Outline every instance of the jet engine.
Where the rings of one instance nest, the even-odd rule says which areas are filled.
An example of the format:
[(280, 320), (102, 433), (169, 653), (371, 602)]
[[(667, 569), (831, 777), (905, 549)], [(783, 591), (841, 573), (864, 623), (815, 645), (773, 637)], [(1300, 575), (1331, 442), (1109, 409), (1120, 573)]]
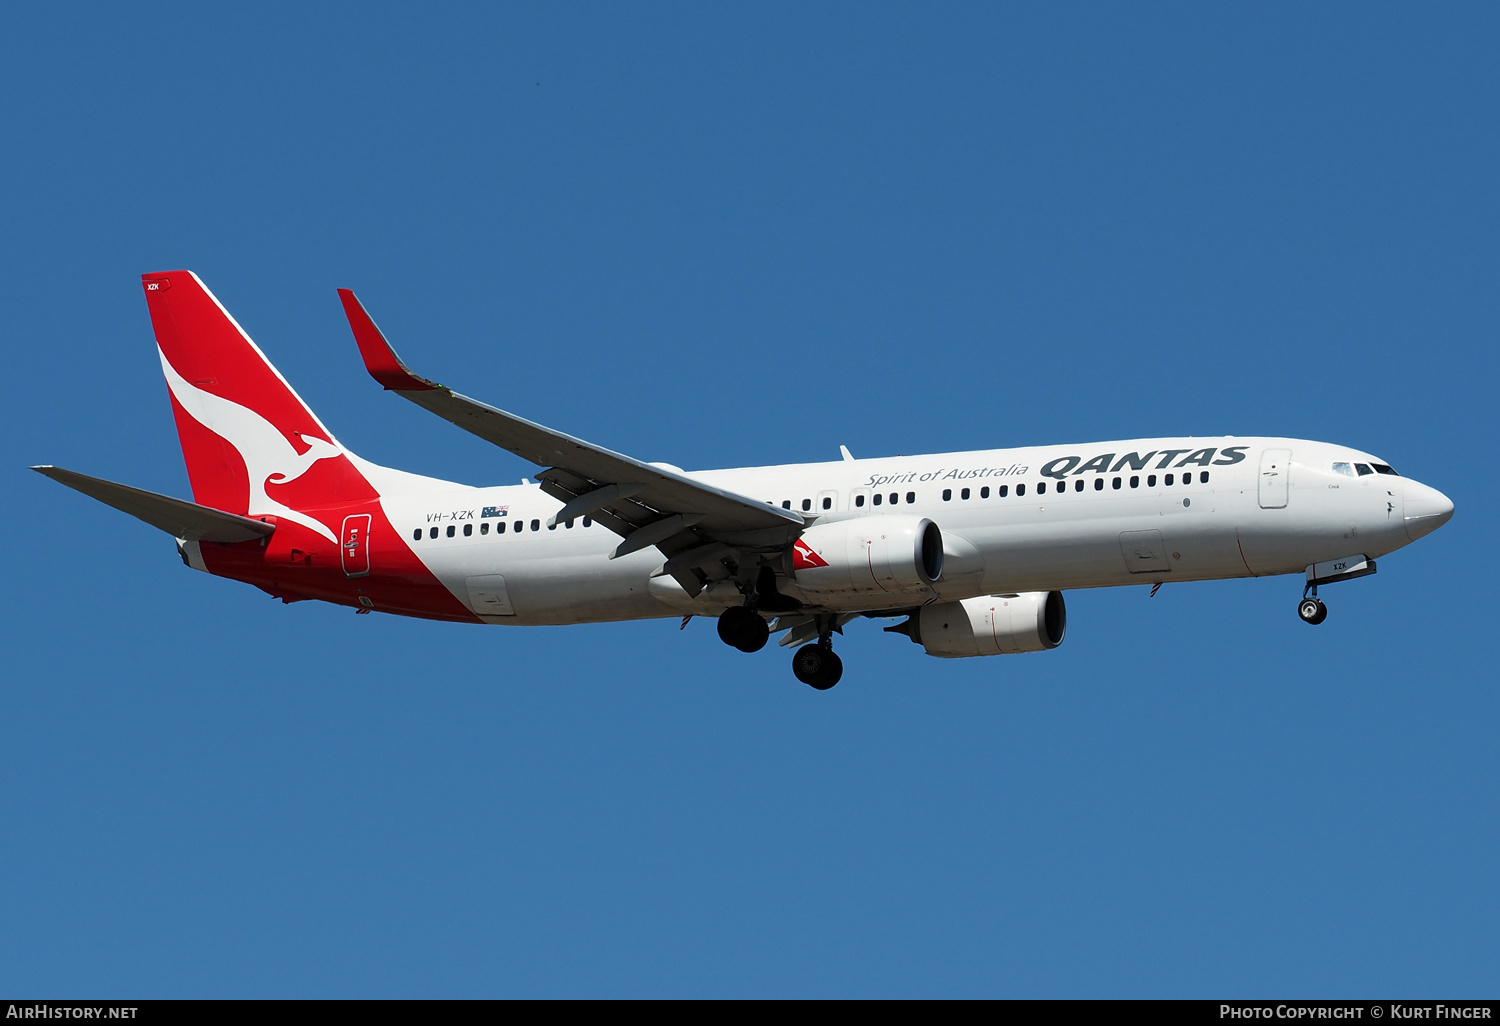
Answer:
[(915, 642), (923, 645), (928, 655), (956, 658), (1041, 651), (1055, 648), (1063, 642), (1066, 626), (1066, 612), (1062, 593), (1054, 591), (984, 596), (923, 607), (904, 624), (886, 630), (907, 634)]
[(923, 591), (941, 578), (944, 553), (942, 535), (936, 524), (924, 517), (883, 516), (858, 518), (813, 526), (801, 535), (790, 554), (796, 587), (809, 595), (866, 592), (880, 594)]

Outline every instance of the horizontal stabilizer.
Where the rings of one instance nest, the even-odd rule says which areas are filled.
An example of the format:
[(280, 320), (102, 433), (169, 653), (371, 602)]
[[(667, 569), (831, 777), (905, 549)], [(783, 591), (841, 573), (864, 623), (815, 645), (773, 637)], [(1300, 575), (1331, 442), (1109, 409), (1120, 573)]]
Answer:
[(268, 536), (276, 529), (272, 524), (132, 487), (84, 475), (52, 466), (33, 466), (32, 470), (133, 516), (148, 524), (176, 537), (191, 541), (240, 542)]

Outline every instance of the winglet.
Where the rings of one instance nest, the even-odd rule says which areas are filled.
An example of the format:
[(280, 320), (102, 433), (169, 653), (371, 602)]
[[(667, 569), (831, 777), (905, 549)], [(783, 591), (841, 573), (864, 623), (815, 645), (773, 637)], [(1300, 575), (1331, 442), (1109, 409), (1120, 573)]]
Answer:
[(366, 367), (371, 376), (387, 390), (402, 391), (423, 391), (439, 389), (443, 386), (413, 374), (400, 359), (351, 290), (337, 289), (357, 344)]

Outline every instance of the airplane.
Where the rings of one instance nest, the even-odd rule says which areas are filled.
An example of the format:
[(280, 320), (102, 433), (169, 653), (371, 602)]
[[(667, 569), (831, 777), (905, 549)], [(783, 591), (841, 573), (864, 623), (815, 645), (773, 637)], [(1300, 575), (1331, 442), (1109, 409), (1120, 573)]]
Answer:
[(1066, 590), (1204, 580), (1304, 574), (1298, 614), (1311, 625), (1328, 616), (1318, 587), (1375, 574), (1377, 559), (1436, 530), (1454, 515), (1451, 499), (1365, 452), (1330, 443), (1278, 437), (1158, 438), (855, 460), (844, 446), (838, 461), (690, 472), (668, 464), (642, 462), (476, 401), (409, 371), (351, 290), (338, 292), (367, 372), (384, 388), (542, 469), (517, 486), (473, 487), (384, 467), (360, 458), (338, 442), (195, 273), (173, 270), (141, 276), (193, 495), (192, 503), (48, 465), (32, 469), (169, 533), (187, 567), (254, 585), (286, 603), (314, 599), (354, 608), (429, 619), (516, 626), (713, 616), (723, 642), (749, 654), (779, 633), (800, 681), (825, 691), (843, 676), (831, 639), (859, 617), (905, 619), (885, 631), (904, 635), (934, 657), (957, 658), (1046, 651), (1064, 642)]

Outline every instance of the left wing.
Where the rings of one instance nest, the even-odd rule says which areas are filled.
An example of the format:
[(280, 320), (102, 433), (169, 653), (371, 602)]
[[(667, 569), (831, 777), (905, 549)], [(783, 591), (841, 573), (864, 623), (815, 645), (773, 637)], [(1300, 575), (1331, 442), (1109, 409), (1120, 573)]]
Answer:
[(644, 463), (463, 396), (408, 370), (350, 289), (338, 290), (367, 371), (386, 388), (487, 441), (547, 469), (535, 475), (545, 493), (565, 503), (550, 524), (587, 515), (623, 537), (611, 559), (655, 545), (668, 559), (663, 569), (694, 595), (709, 582), (736, 575), (746, 554), (780, 552), (798, 536), (805, 522), (798, 513), (698, 482), (678, 472)]

